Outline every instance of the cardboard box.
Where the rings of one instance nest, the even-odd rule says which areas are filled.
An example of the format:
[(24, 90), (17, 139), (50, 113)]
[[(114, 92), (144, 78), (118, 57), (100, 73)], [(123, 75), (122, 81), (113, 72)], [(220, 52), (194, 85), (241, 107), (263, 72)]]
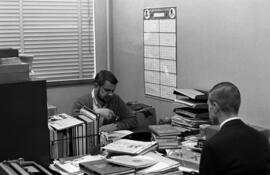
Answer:
[(22, 63), (18, 64), (0, 64), (0, 83), (9, 83), (23, 81), (28, 81), (30, 79), (29, 76), (30, 69), (29, 68), (29, 64), (27, 63)]

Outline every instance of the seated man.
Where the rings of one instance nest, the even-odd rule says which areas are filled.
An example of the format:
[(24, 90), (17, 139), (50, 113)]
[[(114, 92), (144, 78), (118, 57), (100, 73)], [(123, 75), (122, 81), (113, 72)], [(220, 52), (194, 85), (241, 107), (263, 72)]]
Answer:
[(199, 171), (200, 171), (200, 175), (270, 175), (270, 147), (267, 138), (256, 130), (247, 125), (238, 117), (238, 113), (241, 101), (239, 89), (236, 86), (229, 82), (223, 82), (214, 86), (209, 92), (208, 101), (209, 117), (214, 124), (220, 124), (220, 129), (218, 133), (205, 142), (202, 152)]
[(101, 70), (96, 76), (94, 81), (95, 85), (91, 93), (85, 95), (77, 99), (73, 105), (72, 110), (72, 116), (78, 116), (81, 108), (85, 106), (93, 110), (101, 116), (100, 125), (103, 125), (100, 127), (100, 131), (110, 132), (111, 131), (125, 129), (130, 129), (135, 128), (137, 124), (136, 119), (134, 115), (124, 102), (118, 95), (114, 93), (118, 81), (111, 71)]

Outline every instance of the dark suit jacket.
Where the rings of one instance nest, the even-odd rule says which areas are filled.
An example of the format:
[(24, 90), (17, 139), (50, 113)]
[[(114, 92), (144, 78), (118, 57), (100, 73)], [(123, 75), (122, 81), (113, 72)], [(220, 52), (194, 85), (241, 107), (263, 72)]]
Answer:
[(218, 133), (207, 141), (205, 143), (202, 152), (200, 166), (200, 175), (263, 175), (270, 174), (270, 147), (268, 141), (265, 136), (260, 133), (256, 130), (248, 126), (238, 119), (232, 120), (224, 124)]

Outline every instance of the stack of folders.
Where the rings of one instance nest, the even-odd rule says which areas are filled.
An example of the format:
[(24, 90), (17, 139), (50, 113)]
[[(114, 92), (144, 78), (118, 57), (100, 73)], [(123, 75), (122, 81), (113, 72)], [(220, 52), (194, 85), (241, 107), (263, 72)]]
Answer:
[(187, 128), (191, 130), (198, 130), (200, 124), (208, 124), (210, 123), (209, 119), (208, 104), (207, 106), (208, 93), (205, 91), (193, 89), (175, 89), (173, 93), (177, 96), (176, 97), (175, 101), (180, 105), (178, 107), (174, 108), (174, 112), (175, 114), (172, 118), (172, 125), (177, 126), (179, 126)]
[(161, 125), (150, 125), (148, 126), (150, 130), (152, 133), (152, 138), (157, 142), (159, 150), (160, 149), (177, 148), (179, 148), (178, 140), (178, 136), (180, 135), (182, 131), (178, 129), (179, 128), (173, 126), (169, 124), (163, 124)]
[(143, 154), (152, 150), (156, 149), (157, 145), (156, 146), (156, 142), (152, 141), (141, 141), (125, 139), (121, 139), (107, 145), (102, 148), (110, 153), (121, 154), (125, 154), (134, 155)]
[(67, 114), (63, 113), (51, 116), (50, 117), (48, 123), (49, 130), (50, 134), (50, 151), (51, 159), (56, 159), (62, 157), (70, 156), (75, 155), (84, 154), (85, 150), (85, 140), (81, 139), (73, 139), (76, 138), (83, 138), (84, 134), (84, 129), (83, 131), (84, 124), (82, 121), (75, 118)]

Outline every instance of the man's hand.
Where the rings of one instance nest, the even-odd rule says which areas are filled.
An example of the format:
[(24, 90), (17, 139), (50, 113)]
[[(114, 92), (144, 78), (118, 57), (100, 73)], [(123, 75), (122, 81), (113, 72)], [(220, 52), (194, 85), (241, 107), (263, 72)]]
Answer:
[(95, 111), (102, 116), (105, 120), (111, 120), (114, 116), (115, 118), (115, 115), (113, 111), (107, 108), (100, 108)]
[(113, 124), (109, 124), (101, 126), (99, 129), (100, 132), (109, 132), (107, 133), (114, 131), (118, 129), (116, 124), (112, 123)]

